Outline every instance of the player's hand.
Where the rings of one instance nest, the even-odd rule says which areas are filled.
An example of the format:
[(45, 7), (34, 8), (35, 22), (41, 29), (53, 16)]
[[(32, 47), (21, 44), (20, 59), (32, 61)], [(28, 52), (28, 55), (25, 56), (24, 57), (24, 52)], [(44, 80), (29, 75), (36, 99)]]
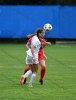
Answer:
[(32, 60), (34, 64), (35, 62), (35, 57), (32, 57)]
[(49, 45), (51, 45), (51, 42), (45, 42)]
[(47, 59), (46, 55), (44, 55), (44, 58)]

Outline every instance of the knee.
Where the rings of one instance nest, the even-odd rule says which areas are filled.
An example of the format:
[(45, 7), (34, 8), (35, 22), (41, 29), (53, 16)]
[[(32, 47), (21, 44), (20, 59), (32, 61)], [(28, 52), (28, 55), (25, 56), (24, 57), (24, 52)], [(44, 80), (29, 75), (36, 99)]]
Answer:
[(33, 76), (36, 77), (36, 73), (33, 73)]
[(44, 64), (41, 65), (42, 68), (46, 68), (46, 65)]
[(43, 66), (40, 68), (45, 70), (46, 68), (46, 66)]

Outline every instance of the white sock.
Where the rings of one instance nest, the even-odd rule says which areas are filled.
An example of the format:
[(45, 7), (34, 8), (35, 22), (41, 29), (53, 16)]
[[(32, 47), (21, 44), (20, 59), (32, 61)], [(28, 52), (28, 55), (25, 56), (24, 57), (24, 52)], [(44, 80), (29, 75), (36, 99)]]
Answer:
[(32, 72), (31, 70), (27, 71), (23, 76), (25, 78), (26, 78), (33, 73)]
[(36, 75), (37, 74), (33, 73), (30, 80), (29, 84), (31, 87), (35, 79)]

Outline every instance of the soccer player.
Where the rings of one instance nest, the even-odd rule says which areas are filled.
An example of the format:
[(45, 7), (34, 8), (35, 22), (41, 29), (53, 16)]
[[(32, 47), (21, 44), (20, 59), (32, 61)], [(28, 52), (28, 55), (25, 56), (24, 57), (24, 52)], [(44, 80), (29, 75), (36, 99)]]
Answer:
[[(46, 40), (42, 38), (40, 38), (41, 44), (41, 46), (39, 50), (38, 57), (39, 63), (41, 68), (40, 75), (40, 80), (39, 81), (42, 86), (43, 84), (43, 79), (45, 75), (46, 71), (46, 66), (45, 59), (47, 59), (47, 57), (45, 55), (43, 50), (46, 44), (52, 44), (50, 42), (46, 42)], [(34, 36), (34, 34), (30, 35), (30, 37), (26, 45), (26, 48), (29, 49), (30, 47), (32, 36)], [(24, 75), (29, 69), (29, 65), (26, 65), (26, 68), (24, 70)], [(26, 80), (25, 78), (24, 85), (26, 81)]]
[(29, 70), (22, 76), (20, 80), (20, 84), (23, 85), (24, 83), (25, 78), (27, 78), (30, 74), (31, 76), (31, 78), (29, 83), (29, 87), (32, 87), (32, 85), (36, 76), (36, 74), (38, 70), (38, 62), (39, 64), (38, 59), (38, 55), (39, 49), (41, 46), (40, 38), (41, 38), (45, 35), (45, 31), (42, 29), (38, 29), (37, 32), (37, 37), (36, 35), (32, 37), (30, 46), (29, 50), (26, 51), (27, 54), (26, 59), (26, 64), (29, 65), (30, 69), (31, 70)]

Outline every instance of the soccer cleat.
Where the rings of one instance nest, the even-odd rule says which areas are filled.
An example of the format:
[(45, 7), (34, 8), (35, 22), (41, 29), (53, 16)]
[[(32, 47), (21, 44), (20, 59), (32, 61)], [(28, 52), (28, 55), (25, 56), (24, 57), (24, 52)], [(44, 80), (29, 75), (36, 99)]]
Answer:
[(25, 84), (24, 83), (24, 79), (25, 78), (21, 77), (20, 82), (21, 85)]
[(27, 86), (30, 87), (34, 87), (31, 85)]
[(29, 81), (29, 86), (27, 87), (33, 87), (31, 83)]
[(27, 80), (25, 78), (24, 80), (24, 84), (25, 84)]
[(41, 80), (39, 81), (42, 86), (43, 84), (43, 80)]

